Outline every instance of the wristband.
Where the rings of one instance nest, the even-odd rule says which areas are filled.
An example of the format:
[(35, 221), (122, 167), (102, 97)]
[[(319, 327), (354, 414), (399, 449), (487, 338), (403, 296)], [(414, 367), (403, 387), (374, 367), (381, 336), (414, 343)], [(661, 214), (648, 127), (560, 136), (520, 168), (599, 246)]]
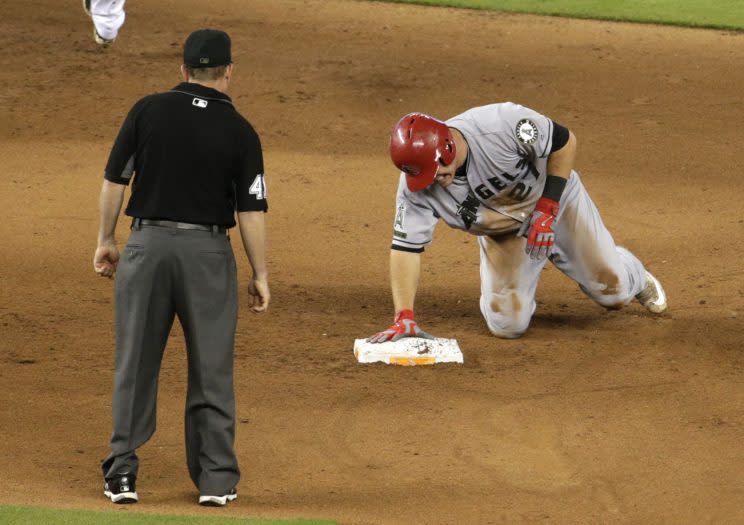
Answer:
[(544, 214), (551, 215), (556, 218), (560, 209), (559, 202), (550, 198), (543, 196), (537, 202), (534, 209)]
[(559, 202), (566, 185), (568, 179), (548, 174), (546, 180), (542, 196), (557, 202)]
[(413, 310), (408, 309), (404, 309), (397, 313), (394, 319), (395, 324), (396, 323), (402, 320), (414, 320), (414, 314)]

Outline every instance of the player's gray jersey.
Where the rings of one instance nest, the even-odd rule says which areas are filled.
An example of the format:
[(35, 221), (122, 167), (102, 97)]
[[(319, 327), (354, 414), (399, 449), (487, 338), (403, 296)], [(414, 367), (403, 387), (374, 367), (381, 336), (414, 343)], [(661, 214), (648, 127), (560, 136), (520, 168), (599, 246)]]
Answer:
[(489, 235), (516, 232), (520, 223), (534, 207), (542, 192), (546, 177), (547, 158), (552, 144), (553, 123), (550, 119), (530, 109), (514, 103), (506, 102), (474, 108), (448, 120), (447, 125), (460, 131), (467, 142), (469, 150), (465, 178), (456, 177), (448, 188), (443, 188), (436, 183), (421, 192), (408, 191), (403, 172), (400, 178), (394, 227), (393, 246), (418, 252), (431, 242), (437, 220), (441, 218), (450, 226), (477, 235)]

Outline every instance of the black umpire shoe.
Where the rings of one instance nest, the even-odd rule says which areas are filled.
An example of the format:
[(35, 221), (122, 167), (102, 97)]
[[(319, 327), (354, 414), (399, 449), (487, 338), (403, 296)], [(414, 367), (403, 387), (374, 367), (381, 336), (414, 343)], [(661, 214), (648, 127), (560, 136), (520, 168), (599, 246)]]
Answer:
[(229, 502), (234, 501), (237, 497), (237, 493), (234, 488), (226, 494), (220, 496), (208, 495), (200, 495), (199, 500), (199, 504), (203, 506), (223, 507)]
[(113, 503), (124, 504), (136, 503), (138, 501), (138, 497), (135, 486), (136, 477), (126, 474), (125, 474), (108, 480), (104, 484), (104, 495), (109, 498), (110, 498)]

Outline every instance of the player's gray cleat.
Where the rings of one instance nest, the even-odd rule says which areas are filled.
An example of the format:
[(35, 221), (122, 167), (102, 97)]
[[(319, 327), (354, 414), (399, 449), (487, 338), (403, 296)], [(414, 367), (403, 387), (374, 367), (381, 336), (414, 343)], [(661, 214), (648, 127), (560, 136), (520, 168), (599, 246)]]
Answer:
[(640, 293), (636, 295), (636, 299), (649, 311), (655, 313), (660, 313), (666, 310), (667, 306), (667, 300), (665, 292), (661, 284), (650, 272), (646, 271), (646, 286)]

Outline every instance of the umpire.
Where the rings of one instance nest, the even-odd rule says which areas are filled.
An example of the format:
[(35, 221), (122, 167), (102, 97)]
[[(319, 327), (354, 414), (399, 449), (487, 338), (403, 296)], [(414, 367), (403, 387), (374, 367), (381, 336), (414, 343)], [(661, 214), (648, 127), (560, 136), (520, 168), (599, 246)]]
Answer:
[[(239, 470), (234, 449), (235, 406), (233, 380), (233, 355), (238, 299), (235, 261), (227, 233), (237, 218), (245, 252), (254, 271), (248, 287), (252, 312), (265, 312), (270, 300), (265, 259), (264, 212), (268, 211), (260, 140), (250, 123), (237, 112), (226, 92), (233, 72), (230, 37), (223, 31), (206, 29), (193, 32), (184, 44), (183, 82), (169, 91), (144, 97), (133, 106), (122, 126), (107, 162), (100, 198), (100, 225), (93, 269), (101, 276), (112, 277), (116, 271), (116, 365), (112, 403), (113, 421), (110, 455), (103, 461), (104, 493), (113, 503), (132, 503), (138, 500), (135, 484), (138, 473), (137, 451), (155, 431), (157, 386), (162, 356), (176, 314), (184, 330), (188, 358), (188, 386), (185, 413), (186, 457), (191, 478), (199, 490), (201, 505), (221, 506), (235, 499)], [(114, 234), (126, 186), (132, 181), (132, 191), (125, 214), (133, 218), (131, 235), (120, 259)]]

